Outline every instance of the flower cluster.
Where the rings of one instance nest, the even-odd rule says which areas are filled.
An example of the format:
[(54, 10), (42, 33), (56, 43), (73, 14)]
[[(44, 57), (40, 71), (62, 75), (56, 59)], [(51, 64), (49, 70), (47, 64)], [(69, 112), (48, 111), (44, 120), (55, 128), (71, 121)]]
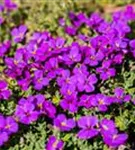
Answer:
[(19, 101), (14, 114), (15, 118), (20, 122), (24, 124), (29, 124), (37, 120), (40, 115), (46, 115), (51, 118), (54, 118), (56, 113), (56, 109), (50, 101), (45, 100), (44, 96), (40, 94), (33, 96), (29, 96), (27, 99), (23, 98)]
[(8, 99), (10, 97), (11, 93), (11, 92), (8, 88), (6, 81), (2, 80), (0, 80), (0, 100), (3, 99)]
[(2, 2), (0, 4), (0, 25), (4, 23), (5, 21), (5, 17), (4, 19), (3, 15), (1, 15), (1, 13), (6, 12), (10, 12), (17, 9), (17, 4), (15, 3), (11, 0), (3, 0), (3, 4), (1, 4)]
[(121, 133), (122, 134), (118, 134), (118, 130), (116, 128), (115, 124), (112, 120), (104, 119), (100, 121), (102, 122), (98, 123), (98, 119), (96, 117), (92, 116), (85, 116), (81, 117), (78, 121), (78, 125), (81, 129), (77, 135), (80, 139), (89, 139), (93, 137), (98, 135), (100, 132), (102, 136), (105, 143), (113, 147), (117, 147), (122, 144), (126, 141), (128, 137), (127, 134)]
[(64, 145), (64, 142), (62, 140), (58, 140), (55, 136), (50, 136), (48, 140), (48, 141), (47, 145), (45, 149), (50, 150), (56, 150), (57, 149), (62, 150)]
[[(26, 124), (28, 125), (36, 121), (39, 117), (44, 115), (50, 119), (53, 126), (54, 130), (59, 130), (61, 132), (68, 132), (75, 128), (80, 129), (77, 134), (78, 138), (86, 140), (101, 135), (105, 144), (111, 147), (117, 147), (120, 145), (125, 143), (128, 137), (126, 133), (119, 133), (119, 132), (113, 120), (105, 119), (100, 120), (95, 116), (82, 115), (78, 121), (75, 116), (83, 107), (89, 110), (92, 109), (102, 113), (106, 112), (111, 105), (115, 103), (120, 104), (126, 103), (132, 101), (131, 96), (125, 92), (123, 88), (119, 87), (115, 88), (113, 96), (109, 94), (107, 95), (100, 92), (100, 84), (116, 76), (117, 74), (117, 66), (120, 66), (123, 62), (125, 57), (130, 54), (130, 56), (135, 57), (135, 40), (130, 40), (126, 35), (132, 30), (128, 24), (128, 22), (135, 19), (135, 13), (132, 7), (128, 6), (126, 10), (114, 13), (111, 22), (108, 22), (102, 18), (99, 14), (94, 13), (89, 17), (82, 13), (76, 14), (72, 12), (68, 15), (71, 21), (71, 26), (66, 26), (66, 21), (62, 18), (58, 21), (68, 35), (75, 37), (75, 40), (71, 44), (67, 44), (66, 38), (58, 37), (54, 37), (48, 32), (35, 32), (31, 37), (27, 38), (26, 35), (28, 31), (27, 27), (23, 24), (18, 27), (13, 28), (11, 32), (11, 40), (7, 41), (3, 41), (0, 45), (0, 59), (2, 59), (5, 65), (3, 74), (12, 80), (16, 81), (19, 88), (24, 92), (30, 89), (34, 92), (27, 97), (22, 97), (18, 102), (13, 117), (6, 117), (0, 116), (0, 145), (2, 145), (8, 141), (9, 135), (18, 131), (18, 123)], [(49, 138), (45, 149), (50, 150), (63, 149), (64, 145), (63, 141), (52, 135)], [(8, 83), (4, 80), (0, 80), (0, 99), (7, 99), (11, 96), (11, 92), (8, 88)], [(45, 91), (51, 90), (60, 92), (60, 99), (57, 105), (53, 104), (52, 97), (49, 99), (45, 98)], [(81, 26), (85, 26), (92, 30), (95, 36), (80, 35), (79, 30)], [(16, 8), (16, 5), (9, 0), (5, 0), (5, 5), (0, 7), (0, 11), (6, 9), (11, 10)], [(17, 48), (15, 50), (13, 56), (9, 55), (10, 49), (12, 49), (15, 44)], [(73, 117), (68, 117), (69, 115)]]
[(101, 133), (103, 137), (104, 142), (107, 144), (112, 146), (113, 147), (117, 147), (122, 144), (126, 141), (128, 137), (127, 134), (123, 134), (125, 133), (118, 134), (118, 130), (116, 128), (115, 124), (112, 120), (104, 119), (101, 121), (100, 127), (101, 125)]
[(0, 138), (1, 136), (0, 141), (0, 146), (1, 146), (6, 142), (8, 141), (10, 135), (17, 132), (18, 130), (18, 125), (12, 116), (6, 117), (6, 118), (2, 115), (0, 115)]

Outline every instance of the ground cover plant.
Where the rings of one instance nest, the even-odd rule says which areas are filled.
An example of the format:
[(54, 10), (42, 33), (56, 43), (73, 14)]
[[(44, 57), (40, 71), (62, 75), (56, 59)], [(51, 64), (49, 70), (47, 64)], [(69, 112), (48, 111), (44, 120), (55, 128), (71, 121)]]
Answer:
[(61, 15), (56, 19), (57, 24), (53, 29), (49, 25), (44, 29), (43, 24), (40, 29), (31, 28), (27, 21), (28, 17), (26, 12), (16, 3), (10, 0), (4, 0), (0, 7), (0, 98), (0, 145), (2, 150), (65, 150), (100, 150), (131, 149), (135, 148), (135, 85), (135, 29), (135, 11), (133, 6), (129, 5), (123, 9), (115, 12), (107, 18), (102, 14), (98, 12), (91, 12), (88, 14), (82, 11), (78, 12), (70, 11), (65, 15)]

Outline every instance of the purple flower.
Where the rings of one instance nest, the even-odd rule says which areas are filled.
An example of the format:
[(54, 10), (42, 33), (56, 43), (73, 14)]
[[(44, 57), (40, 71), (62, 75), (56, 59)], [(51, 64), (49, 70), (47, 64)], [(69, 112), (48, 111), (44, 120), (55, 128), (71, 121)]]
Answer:
[(74, 12), (70, 12), (69, 14), (69, 18), (70, 18), (74, 27), (79, 28), (84, 22), (85, 24), (86, 18), (86, 17), (84, 13), (78, 13), (77, 16)]
[(99, 50), (97, 53), (96, 50), (94, 48), (90, 48), (90, 50), (89, 48), (87, 52), (86, 50), (86, 57), (84, 61), (85, 64), (89, 64), (90, 66), (94, 66), (98, 65), (99, 62), (102, 61), (102, 58), (103, 60), (104, 56), (103, 52)]
[(95, 90), (94, 84), (96, 84), (98, 80), (97, 79), (96, 75), (94, 74), (90, 74), (92, 75), (89, 75), (85, 82), (85, 83), (84, 87), (86, 92), (91, 92)]
[[(81, 81), (78, 82), (78, 90), (81, 91), (92, 92), (96, 89), (95, 88), (94, 84), (96, 84), (98, 80), (97, 79), (96, 75), (94, 74), (90, 74), (90, 75), (86, 77), (83, 79), (84, 78), (79, 78), (79, 77), (77, 78)], [(80, 77), (82, 77), (81, 75)]]
[(118, 50), (117, 51), (121, 50), (122, 49), (126, 49), (127, 47), (127, 41), (125, 40), (124, 42), (124, 39), (117, 38), (114, 40), (115, 44), (114, 47), (116, 47), (114, 48)]
[(15, 53), (14, 57), (13, 62), (16, 67), (23, 68), (27, 65), (27, 61), (24, 56), (24, 49), (17, 49), (17, 51)]
[(116, 89), (115, 87), (114, 94), (115, 94), (114, 98), (114, 102), (119, 102), (117, 103), (125, 102), (129, 102), (131, 98), (131, 96), (130, 95), (126, 95), (123, 88), (119, 87), (117, 87)]
[(105, 133), (103, 137), (103, 139), (105, 143), (106, 144), (110, 146), (110, 147), (114, 147), (114, 148), (119, 146), (125, 143), (128, 137), (128, 135), (123, 133), (119, 134), (118, 133), (117, 129), (116, 131), (115, 129), (115, 133)]
[(130, 5), (128, 5), (123, 13), (125, 15), (123, 15), (125, 19), (129, 21), (130, 20), (131, 20), (135, 19), (135, 15), (134, 8)]
[(26, 124), (29, 124), (37, 120), (39, 115), (39, 114), (35, 109), (35, 105), (32, 103), (24, 99), (21, 99), (19, 102), (19, 103), (16, 108), (15, 115), (15, 116), (19, 122)]
[(81, 60), (81, 54), (80, 53), (78, 44), (74, 43), (73, 43), (71, 47), (68, 49), (70, 49), (69, 54), (64, 54), (62, 59), (66, 64), (70, 65), (76, 62), (80, 62)]
[(73, 95), (76, 95), (77, 94), (75, 85), (73, 84), (74, 82), (71, 84), (67, 84), (63, 85), (60, 89), (61, 94), (65, 97)]
[(67, 26), (66, 28), (65, 26), (65, 32), (71, 36), (74, 36), (76, 33), (76, 28), (71, 26)]
[(109, 48), (108, 45), (110, 46), (109, 39), (107, 36), (103, 35), (98, 35), (90, 39), (90, 44), (92, 48), (89, 48), (88, 46), (88, 53), (89, 55), (89, 51), (92, 49), (95, 49), (99, 51), (100, 53), (100, 51), (106, 56), (109, 52), (110, 54), (110, 50), (112, 53), (112, 49)]
[(46, 115), (51, 118), (54, 118), (56, 114), (56, 107), (49, 101), (45, 101), (43, 104), (43, 110)]
[(116, 22), (117, 21), (112, 22), (112, 25), (110, 26), (116, 30), (118, 35), (116, 36), (120, 37), (123, 37), (128, 33), (132, 30), (131, 29), (126, 22), (125, 22), (121, 20), (120, 20)]
[(77, 90), (80, 92), (84, 91), (86, 87), (85, 85), (85, 81), (86, 83), (87, 81), (86, 82), (87, 78), (86, 74), (84, 74), (79, 72), (74, 75), (74, 80), (76, 80), (76, 82), (77, 83), (73, 84), (77, 86)]
[(59, 64), (57, 63), (59, 63), (57, 58), (55, 57), (54, 58), (50, 58), (48, 61), (48, 63), (47, 61), (45, 65), (45, 69), (48, 73), (47, 72), (47, 77), (51, 79), (56, 77), (57, 73), (58, 75), (60, 70), (59, 68)]
[(65, 22), (64, 18), (59, 18), (59, 22), (60, 26), (64, 27), (65, 26)]
[(38, 115), (47, 115), (47, 117), (54, 118), (56, 113), (56, 109), (55, 107), (51, 102), (51, 101), (45, 99), (44, 95), (40, 94), (39, 94), (32, 96), (32, 95), (27, 98), (27, 101), (24, 99), (23, 99), (20, 101), (18, 102), (21, 103), (22, 106), (24, 102), (25, 103), (27, 102), (31, 104), (34, 106), (34, 112), (38, 112)]
[(97, 68), (96, 70), (99, 74), (100, 72), (100, 77), (102, 80), (106, 80), (110, 78), (110, 77), (114, 77), (116, 73), (116, 70), (115, 69), (110, 67), (112, 62), (113, 61), (108, 60), (106, 62), (105, 60), (102, 64), (102, 67)]
[[(44, 95), (40, 94), (36, 95), (35, 95), (34, 99), (32, 96), (32, 100), (35, 104), (37, 108), (40, 112), (41, 114), (45, 112), (44, 107), (42, 107), (46, 104), (43, 104), (47, 102), (46, 101)], [(30, 96), (30, 98), (31, 98), (31, 97)]]
[(60, 77), (57, 78), (57, 84), (61, 87), (68, 85), (72, 85), (76, 83), (76, 82), (75, 78), (70, 76), (70, 71), (68, 70), (61, 70), (60, 73)]
[(42, 86), (47, 86), (49, 83), (49, 79), (46, 77), (44, 77), (43, 72), (42, 70), (36, 70), (34, 73), (34, 79), (33, 80), (34, 84), (34, 88), (37, 90), (40, 90), (44, 87)]
[(100, 124), (100, 131), (104, 141), (106, 144), (112, 147), (117, 147), (122, 144), (124, 144), (128, 137), (127, 134), (118, 134), (118, 130), (116, 128), (115, 123), (111, 120), (107, 119), (103, 119)]
[[(47, 42), (43, 42), (39, 45), (37, 44), (35, 40), (33, 40), (29, 42), (27, 46), (27, 48), (28, 52), (27, 52), (30, 58), (31, 57), (35, 59), (35, 61), (39, 63), (40, 62), (44, 62), (47, 58), (50, 53), (49, 52), (49, 48), (50, 48), (48, 43)], [(40, 42), (40, 39), (39, 40)]]
[(89, 37), (85, 35), (81, 34), (79, 34), (78, 37), (78, 39), (83, 41), (84, 42), (88, 42), (89, 41)]
[(63, 99), (60, 101), (60, 106), (65, 110), (67, 110), (73, 113), (77, 112), (78, 107), (78, 103), (76, 97), (77, 96), (73, 94), (68, 96), (67, 96)]
[(135, 39), (131, 40), (129, 44), (131, 48), (135, 49)]
[[(37, 55), (37, 52), (39, 49), (40, 53), (42, 53), (42, 55), (44, 50), (43, 47), (45, 48), (44, 45), (41, 45), (40, 48), (37, 47), (37, 43), (35, 42), (35, 40), (30, 41), (26, 46), (26, 48), (28, 52), (27, 53), (28, 56), (31, 58), (32, 57), (36, 59), (39, 60), (39, 59), (36, 58), (39, 58), (39, 57), (38, 57), (39, 55)], [(42, 58), (40, 54), (40, 58)], [(43, 50), (41, 51), (41, 50)], [(42, 49), (41, 48), (42, 48)]]
[(58, 128), (62, 131), (69, 131), (74, 128), (76, 124), (75, 123), (74, 119), (67, 119), (65, 115), (63, 114), (59, 114), (54, 120), (54, 126)]
[(100, 131), (103, 136), (106, 132), (107, 133), (110, 134), (110, 133), (114, 133), (116, 129), (115, 123), (111, 120), (107, 119), (102, 119), (100, 123)]
[(76, 77), (74, 76), (70, 76), (70, 71), (68, 70), (61, 70), (60, 72), (61, 76), (57, 78), (57, 83), (60, 87), (60, 91), (61, 93), (64, 97), (73, 95), (77, 92), (75, 91), (76, 89), (76, 85), (75, 87), (77, 80), (76, 82)]
[(98, 13), (93, 13), (90, 17), (89, 19), (88, 17), (86, 24), (91, 27), (95, 28), (99, 26), (100, 24), (100, 22), (101, 24), (103, 20)]
[(11, 93), (12, 92), (8, 89), (8, 85), (7, 85), (6, 81), (2, 80), (0, 80), (0, 99), (8, 99), (10, 97)]
[(123, 62), (124, 56), (123, 54), (117, 54), (116, 56), (116, 53), (113, 59), (113, 62), (116, 64), (121, 64)]
[(79, 75), (88, 76), (89, 74), (89, 73), (86, 66), (87, 65), (81, 64), (78, 66), (74, 67), (73, 71), (74, 75), (76, 75), (81, 76)]
[(14, 117), (7, 117), (5, 121), (5, 130), (8, 134), (15, 133), (18, 131), (18, 125), (14, 119), (12, 118)]
[(7, 68), (6, 72), (8, 75), (9, 76), (13, 78), (17, 78), (15, 77), (22, 75), (22, 73), (25, 66), (26, 68), (27, 62), (28, 61), (26, 56), (27, 54), (26, 55), (26, 50), (24, 48), (20, 48), (18, 49), (17, 49), (15, 53), (14, 58), (10, 57), (5, 58), (5, 62), (7, 66), (8, 70)]
[(24, 38), (25, 34), (27, 30), (27, 27), (24, 25), (19, 26), (18, 28), (14, 28), (11, 32), (11, 34), (13, 37), (15, 43), (21, 42)]
[(81, 60), (81, 56), (79, 52), (79, 47), (75, 45), (74, 44), (71, 48), (70, 52), (69, 53), (69, 58), (71, 61), (78, 62)]
[(45, 150), (62, 150), (64, 145), (64, 142), (62, 140), (58, 140), (55, 136), (50, 136), (47, 143), (46, 148)]
[(0, 12), (3, 12), (4, 11), (4, 7), (1, 3), (0, 5)]
[(56, 41), (56, 47), (58, 48), (62, 48), (64, 46), (65, 42), (66, 41), (62, 38), (57, 38)]
[(97, 135), (98, 135), (98, 130), (95, 128), (98, 123), (98, 119), (96, 117), (92, 116), (84, 116), (80, 118), (77, 123), (78, 123), (78, 126), (82, 129), (78, 132), (77, 136), (81, 139), (88, 139), (92, 138)]
[(92, 97), (91, 101), (91, 105), (95, 107), (98, 107), (99, 111), (105, 112), (106, 110), (107, 112), (108, 107), (107, 109), (108, 104), (109, 106), (111, 102), (107, 96), (103, 94), (96, 94), (96, 95)]
[(85, 80), (89, 80), (86, 78), (88, 78), (89, 72), (87, 71), (87, 67), (84, 65), (80, 65), (79, 67), (75, 67), (73, 71), (74, 75), (72, 79), (74, 80), (72, 82), (74, 86), (75, 84), (79, 92), (81, 92), (85, 90), (84, 84), (86, 83), (84, 82), (88, 82)]
[(0, 131), (2, 131), (4, 129), (5, 125), (5, 119), (1, 114), (0, 117)]
[(15, 79), (17, 77), (21, 75), (22, 75), (22, 70), (23, 72), (22, 68), (16, 67), (14, 63), (13, 62), (13, 58), (6, 58), (5, 61), (7, 68), (5, 71), (6, 74), (10, 77)]
[(7, 142), (9, 138), (7, 132), (3, 131), (4, 132), (0, 132), (0, 146), (1, 146), (6, 142)]
[(11, 43), (9, 40), (4, 42), (0, 45), (0, 57), (3, 57), (7, 52), (10, 47)]
[(29, 72), (27, 70), (24, 74), (23, 78), (22, 79), (18, 79), (17, 84), (18, 82), (18, 84), (21, 88), (22, 90), (27, 91), (30, 85), (31, 81), (31, 77)]
[(48, 42), (50, 48), (52, 49), (56, 48), (56, 46), (55, 42), (56, 42), (54, 38), (50, 38)]
[(11, 1), (13, 0), (4, 0), (4, 2), (5, 8), (9, 10), (13, 10), (17, 8), (17, 5), (13, 2)]
[(83, 106), (88, 109), (92, 107), (91, 99), (92, 101), (93, 97), (94, 96), (95, 98), (95, 95), (91, 95), (90, 96), (85, 94), (83, 95), (82, 95), (79, 102), (78, 103), (79, 106)]
[(131, 48), (131, 51), (134, 57), (135, 57), (135, 39), (134, 39), (130, 41), (129, 44)]
[(6, 142), (8, 141), (8, 134), (5, 130), (4, 132), (5, 125), (6, 121), (5, 123), (5, 119), (1, 114), (0, 117), (0, 146), (1, 146)]
[(111, 26), (110, 28), (110, 23), (109, 23), (105, 21), (104, 21), (101, 23), (100, 24), (98, 28), (98, 32), (101, 33), (105, 34), (106, 33), (110, 30)]

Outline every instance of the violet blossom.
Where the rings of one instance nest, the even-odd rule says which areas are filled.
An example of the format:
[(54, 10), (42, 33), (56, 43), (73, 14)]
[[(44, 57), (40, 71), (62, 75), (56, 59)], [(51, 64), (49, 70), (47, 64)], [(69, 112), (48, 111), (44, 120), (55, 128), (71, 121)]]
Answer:
[(77, 124), (78, 122), (78, 127), (82, 129), (78, 132), (77, 136), (81, 139), (88, 139), (92, 138), (97, 135), (98, 135), (99, 132), (97, 128), (96, 130), (96, 126), (98, 125), (98, 119), (96, 117), (92, 116), (83, 116), (78, 120)]
[(50, 136), (47, 143), (46, 148), (45, 150), (62, 150), (64, 146), (64, 142), (63, 141), (58, 139), (54, 136), (52, 136), (54, 135)]
[(75, 123), (74, 119), (70, 118), (68, 120), (64, 114), (59, 114), (54, 120), (54, 126), (61, 130), (62, 131), (69, 131), (74, 128), (76, 124)]

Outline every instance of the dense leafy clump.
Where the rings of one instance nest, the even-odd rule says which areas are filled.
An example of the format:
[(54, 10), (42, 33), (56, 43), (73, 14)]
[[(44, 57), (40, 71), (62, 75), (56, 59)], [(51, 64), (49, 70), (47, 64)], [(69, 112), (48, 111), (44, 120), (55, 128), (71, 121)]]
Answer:
[(112, 18), (108, 21), (102, 17), (99, 13), (93, 13), (89, 15), (82, 12), (76, 13), (70, 11), (68, 15), (69, 19), (62, 17), (58, 18), (58, 23), (57, 27), (63, 32), (64, 37), (57, 36), (48, 31), (32, 31), (25, 24), (23, 18), (17, 26), (13, 23), (11, 27), (8, 25), (11, 13), (15, 13), (19, 9), (16, 3), (9, 0), (5, 0), (0, 6), (0, 20), (1, 30), (0, 59), (0, 113), (0, 143), (1, 149), (17, 150), (22, 149), (37, 150), (75, 149), (85, 150), (92, 149), (97, 150), (116, 149), (122, 146), (129, 149), (134, 148), (135, 128), (135, 96), (135, 65), (134, 61), (135, 57), (135, 47), (134, 30), (135, 12), (132, 6), (127, 6), (125, 10), (119, 11), (112, 14)]

